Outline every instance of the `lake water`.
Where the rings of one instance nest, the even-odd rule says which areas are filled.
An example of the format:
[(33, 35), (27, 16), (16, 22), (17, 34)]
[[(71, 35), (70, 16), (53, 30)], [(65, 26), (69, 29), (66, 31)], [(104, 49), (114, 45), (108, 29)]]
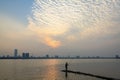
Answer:
[(74, 74), (72, 73), (68, 73), (68, 77), (66, 79), (64, 72), (61, 72), (61, 70), (65, 69), (64, 66), (64, 65), (67, 61), (69, 64), (69, 69), (71, 70), (84, 72), (88, 73), (95, 74), (108, 77), (119, 78), (120, 80), (120, 59), (27, 59), (23, 60), (0, 60), (0, 80), (101, 80), (103, 79), (81, 75)]

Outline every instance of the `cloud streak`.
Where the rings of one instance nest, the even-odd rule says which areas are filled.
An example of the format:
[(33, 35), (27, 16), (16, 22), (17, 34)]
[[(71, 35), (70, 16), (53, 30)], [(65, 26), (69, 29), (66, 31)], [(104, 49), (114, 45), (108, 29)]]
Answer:
[[(84, 39), (96, 37), (96, 38), (101, 37), (103, 37), (116, 33), (114, 29), (113, 31), (113, 27), (116, 29), (120, 21), (120, 9), (119, 11), (120, 5), (119, 7), (120, 1), (118, 0), (35, 0), (32, 7), (32, 13), (28, 18), (29, 23), (28, 28), (29, 29), (34, 32), (38, 37), (39, 35), (40, 42), (42, 42), (47, 45), (51, 47), (56, 48), (64, 44), (66, 44), (62, 42), (67, 41), (76, 40), (80, 39)], [(62, 40), (58, 38), (58, 37), (62, 37)], [(118, 33), (120, 32), (118, 31), (117, 31)]]

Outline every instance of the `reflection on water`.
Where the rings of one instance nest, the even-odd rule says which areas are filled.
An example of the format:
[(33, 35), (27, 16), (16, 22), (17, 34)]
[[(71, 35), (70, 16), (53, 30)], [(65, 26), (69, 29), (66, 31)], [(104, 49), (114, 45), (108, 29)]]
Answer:
[(88, 60), (83, 59), (75, 60), (77, 59), (72, 60), (56, 59), (40, 59), (38, 60), (0, 60), (0, 80), (102, 80), (100, 79), (91, 77), (82, 75), (78, 75), (70, 73), (68, 73), (68, 77), (66, 79), (64, 72), (61, 72), (61, 70), (65, 69), (65, 63), (67, 62), (69, 63), (69, 67), (68, 68), (72, 70), (90, 73), (96, 74), (104, 76), (112, 77), (116, 78), (120, 78), (120, 60), (102, 60), (97, 59), (99, 60), (90, 59), (92, 60), (86, 59)]
[(44, 64), (48, 65), (45, 70), (44, 74), (45, 76), (43, 80), (57, 80), (58, 74), (59, 73), (57, 69), (57, 66), (55, 66), (59, 63), (58, 62), (56, 59), (52, 59), (50, 60), (46, 60), (48, 61)]

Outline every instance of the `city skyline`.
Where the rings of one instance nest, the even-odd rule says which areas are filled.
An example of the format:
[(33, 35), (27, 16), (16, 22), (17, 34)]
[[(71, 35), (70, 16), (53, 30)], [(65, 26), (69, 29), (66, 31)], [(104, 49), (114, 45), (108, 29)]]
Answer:
[(65, 0), (14, 0), (10, 1), (6, 0), (0, 0), (0, 55), (10, 55), (14, 54), (12, 52), (14, 48), (15, 48), (19, 49), (21, 54), (25, 51), (28, 52), (33, 53), (33, 55), (37, 56), (39, 55), (44, 56), (45, 54), (54, 55), (73, 56), (77, 55), (86, 56), (109, 56), (120, 55), (120, 23), (120, 1), (118, 0)]
[[(55, 54), (53, 55), (45, 54), (44, 56), (38, 55), (40, 56), (34, 56), (28, 52), (22, 52), (22, 54), (18, 52), (20, 51), (18, 49), (14, 49), (13, 54), (14, 55), (3, 55), (1, 56), (0, 54), (0, 59), (120, 59), (119, 55), (116, 54), (115, 56), (98, 56), (100, 55), (96, 56), (79, 56), (81, 55), (71, 56), (70, 55), (64, 56), (65, 55), (60, 56)], [(21, 55), (20, 56), (20, 54), (21, 54)]]

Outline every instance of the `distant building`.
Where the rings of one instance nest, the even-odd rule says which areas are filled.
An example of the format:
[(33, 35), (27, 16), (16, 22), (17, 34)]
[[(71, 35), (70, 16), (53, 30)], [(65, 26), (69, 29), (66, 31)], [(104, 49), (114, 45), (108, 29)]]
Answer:
[(22, 56), (24, 58), (29, 58), (29, 53), (23, 53)]
[(80, 56), (76, 56), (76, 58), (80, 58)]
[(8, 58), (11, 56), (7, 55), (7, 59)]
[(29, 53), (26, 53), (26, 57), (29, 58)]
[(18, 50), (16, 49), (14, 49), (14, 57), (17, 57), (18, 53)]
[(46, 58), (49, 58), (49, 55), (47, 53)]
[(57, 55), (55, 55), (55, 58), (59, 58), (59, 56)]
[(114, 56), (117, 58), (120, 58), (119, 55)]
[(22, 57), (24, 58), (25, 57), (25, 53), (22, 53)]

